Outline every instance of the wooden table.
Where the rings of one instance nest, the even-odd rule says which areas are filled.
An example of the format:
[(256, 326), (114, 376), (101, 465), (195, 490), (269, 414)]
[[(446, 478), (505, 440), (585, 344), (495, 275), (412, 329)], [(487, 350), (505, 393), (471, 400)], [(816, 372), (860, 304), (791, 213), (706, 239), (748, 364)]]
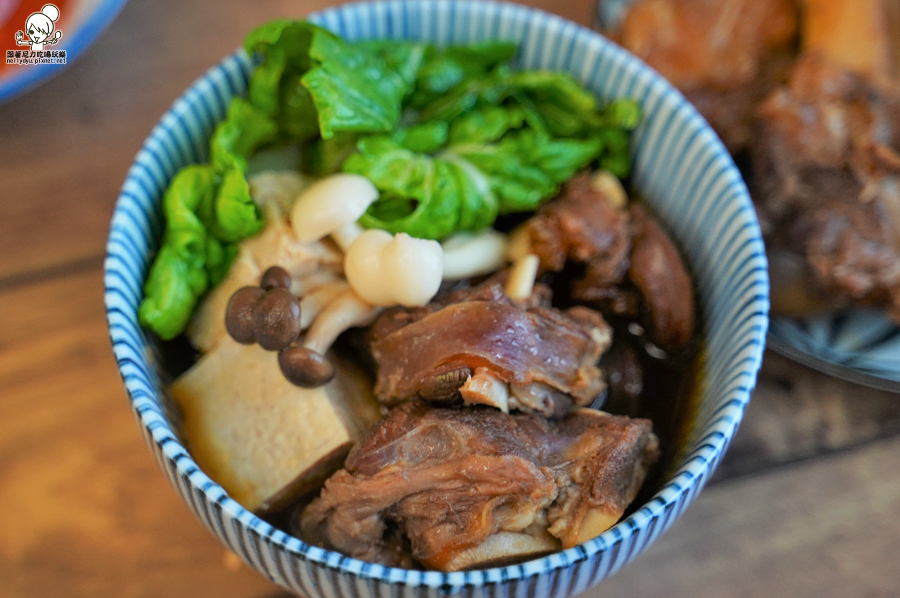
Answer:
[[(249, 27), (276, 16), (301, 16), (327, 2), (134, 0), (90, 51), (53, 80), (0, 108), (0, 475), (0, 598), (77, 598), (89, 596), (261, 598), (282, 593), (228, 553), (195, 521), (173, 492), (140, 439), (110, 351), (102, 304), (101, 266), (107, 227), (116, 194), (133, 156), (159, 116), (179, 93), (218, 58), (235, 48)], [(890, 596), (900, 594), (900, 437), (900, 398), (838, 382), (769, 354), (756, 397), (719, 477), (673, 530), (641, 559), (589, 595), (606, 597), (785, 596)], [(533, 3), (584, 23), (590, 19), (587, 1)], [(863, 444), (857, 448), (822, 457), (823, 452)]]

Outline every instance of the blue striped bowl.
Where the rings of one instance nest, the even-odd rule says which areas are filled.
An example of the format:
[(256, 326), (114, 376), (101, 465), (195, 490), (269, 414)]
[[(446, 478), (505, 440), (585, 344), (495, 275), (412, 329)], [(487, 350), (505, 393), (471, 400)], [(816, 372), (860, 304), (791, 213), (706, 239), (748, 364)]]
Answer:
[(136, 313), (142, 293), (142, 285), (162, 230), (160, 199), (172, 175), (182, 166), (205, 158), (208, 138), (232, 96), (245, 93), (251, 63), (242, 51), (228, 57), (198, 80), (162, 118), (138, 154), (124, 184), (112, 219), (105, 270), (105, 298), (114, 352), (135, 413), (149, 445), (169, 479), (195, 514), (221, 541), (264, 575), (285, 588), (313, 597), (402, 596), (570, 596), (586, 590), (631, 561), (667, 529), (705, 485), (737, 429), (755, 383), (767, 327), (768, 295), (767, 267), (760, 231), (745, 187), (731, 159), (712, 131), (676, 90), (638, 60), (590, 30), (548, 14), (512, 4), (443, 0), (422, 2), (368, 2), (339, 6), (309, 17), (346, 38), (401, 37), (445, 44), (500, 38), (521, 41), (520, 66), (570, 71), (601, 98), (632, 97), (642, 102), (647, 116), (634, 138), (635, 187), (650, 202), (683, 247), (695, 276), (705, 330), (705, 365), (698, 407), (691, 423), (689, 439), (662, 490), (614, 528), (582, 545), (519, 565), (456, 573), (411, 571), (366, 563), (309, 545), (265, 523), (228, 497), (222, 488), (200, 470), (172, 428), (156, 369), (155, 346), (138, 324)]

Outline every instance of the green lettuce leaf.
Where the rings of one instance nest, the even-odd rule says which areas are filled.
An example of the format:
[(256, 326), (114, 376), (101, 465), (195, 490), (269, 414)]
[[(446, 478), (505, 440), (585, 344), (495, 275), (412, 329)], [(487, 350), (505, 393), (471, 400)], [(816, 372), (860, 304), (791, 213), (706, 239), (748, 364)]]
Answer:
[(401, 146), (414, 152), (427, 153), (434, 153), (448, 142), (448, 124), (442, 121), (432, 121), (398, 129), (393, 135), (393, 139)]
[(478, 143), (490, 143), (498, 140), (510, 130), (520, 128), (526, 124), (526, 111), (517, 106), (505, 107), (489, 105), (472, 111), (459, 117), (450, 123), (449, 132), (449, 141), (453, 144)]
[(229, 106), (226, 119), (217, 126), (210, 141), (210, 162), (216, 171), (222, 173), (234, 168), (245, 171), (247, 160), (259, 147), (276, 139), (278, 134), (277, 124), (266, 114), (242, 98), (234, 98)]
[(388, 69), (397, 74), (405, 85), (411, 88), (415, 85), (416, 78), (428, 47), (424, 44), (397, 40), (365, 40), (354, 43), (354, 45), (364, 51), (376, 54), (383, 60)]
[(302, 78), (303, 85), (309, 90), (318, 113), (319, 125), (322, 138), (329, 139), (337, 132), (386, 133), (393, 131), (399, 125), (402, 99), (411, 91), (414, 82), (408, 73), (414, 72), (423, 53), (414, 44), (397, 42), (390, 54), (369, 49), (359, 44), (351, 44), (330, 35), (324, 35), (317, 32), (314, 36), (308, 54), (315, 64)]
[(290, 75), (282, 84), (277, 120), (281, 132), (290, 137), (293, 141), (304, 142), (309, 141), (317, 137), (319, 133), (319, 128), (316, 108), (312, 97), (306, 87), (302, 84), (300, 75)]
[(308, 51), (312, 35), (317, 32), (323, 32), (333, 35), (321, 28), (307, 21), (300, 21), (289, 19), (274, 19), (254, 29), (245, 37), (244, 48), (248, 55), (252, 56), (256, 54), (267, 56), (273, 48), (278, 47), (296, 63), (298, 69), (305, 70), (309, 69)]
[(250, 195), (249, 186), (243, 170), (235, 167), (228, 170), (220, 177), (220, 183), (213, 198), (205, 197), (198, 207), (198, 214), (202, 222), (213, 237), (221, 241), (236, 242), (259, 233), (264, 225), (263, 214)]
[(255, 107), (271, 117), (277, 116), (280, 108), (280, 92), (281, 82), (287, 63), (287, 58), (282, 50), (273, 48), (269, 52), (264, 61), (256, 67), (251, 76), (248, 88), (248, 101)]
[(317, 176), (325, 176), (339, 171), (345, 159), (356, 151), (358, 135), (351, 133), (338, 132), (331, 139), (323, 139), (319, 138), (306, 147), (302, 159), (304, 171)]
[[(558, 192), (560, 184), (598, 157), (602, 147), (601, 139), (554, 139), (529, 129), (509, 133), (496, 143), (474, 143), (450, 145), (433, 156), (402, 143), (411, 138), (407, 129), (405, 135), (365, 137), (358, 142), (359, 153), (351, 155), (344, 163), (343, 170), (368, 177), (381, 192), (381, 197), (360, 220), (363, 225), (424, 238), (439, 239), (456, 230), (477, 231), (491, 225), (499, 214), (532, 210)], [(435, 144), (422, 144), (422, 148), (432, 149)], [(434, 123), (428, 123), (432, 129), (439, 129)]]
[(639, 124), (642, 117), (642, 110), (639, 103), (633, 99), (619, 99), (611, 102), (604, 108), (601, 114), (601, 119), (605, 127), (621, 128), (626, 131), (633, 131)]
[(206, 270), (209, 277), (209, 285), (211, 288), (217, 286), (227, 275), (232, 264), (238, 253), (238, 246), (235, 244), (221, 241), (210, 236), (207, 240), (207, 251)]
[(138, 312), (141, 323), (167, 341), (178, 335), (185, 328), (199, 297), (208, 289), (209, 277), (206, 269), (208, 233), (196, 212), (202, 202), (211, 202), (216, 190), (215, 174), (209, 166), (187, 166), (177, 173), (163, 199), (163, 210), (166, 221), (162, 244), (145, 283), (144, 296)]
[(440, 239), (455, 230), (459, 219), (460, 191), (454, 172), (446, 162), (404, 148), (388, 136), (371, 136), (360, 140), (358, 145), (359, 153), (351, 155), (343, 164), (343, 171), (364, 175), (382, 192), (382, 198), (361, 218), (360, 223), (367, 228), (381, 228), (390, 232), (406, 232), (412, 236), (429, 239)]
[(480, 106), (489, 105), (498, 105), (509, 97), (512, 91), (507, 84), (508, 69), (502, 66), (490, 72), (471, 76), (445, 93), (435, 96), (433, 100), (421, 107), (419, 112), (421, 120), (426, 121), (437, 120), (452, 121)]
[(446, 154), (441, 158), (449, 164), (451, 173), (455, 176), (459, 190), (458, 195), (460, 203), (460, 218), (456, 229), (462, 231), (477, 232), (492, 225), (499, 215), (499, 201), (492, 188), (489, 179), (471, 163), (452, 154)]
[(163, 208), (166, 224), (160, 249), (150, 270), (144, 289), (144, 295), (138, 314), (142, 325), (154, 331), (163, 339), (170, 340), (182, 332), (187, 324), (199, 299), (211, 285), (217, 285), (226, 276), (237, 251), (236, 242), (259, 232), (263, 224), (262, 214), (250, 197), (249, 190), (243, 171), (234, 166), (220, 176), (211, 165), (190, 165), (176, 173), (163, 199)]
[(484, 76), (498, 66), (505, 64), (513, 57), (518, 47), (513, 42), (489, 41), (467, 46), (455, 46), (440, 50), (430, 47), (426, 50), (422, 64), (417, 74), (416, 89), (409, 102), (412, 107), (421, 108), (441, 96), (467, 79)]
[(265, 24), (253, 30), (245, 39), (244, 47), (249, 56), (255, 56), (260, 60), (251, 77), (248, 92), (248, 100), (258, 109), (274, 118), (281, 112), (282, 98), (282, 81), (291, 76), (298, 76), (310, 69), (309, 48), (314, 35), (333, 35), (309, 22), (280, 19)]
[(511, 136), (500, 143), (509, 151), (516, 154), (523, 163), (538, 169), (557, 185), (568, 180), (598, 157), (603, 147), (602, 139), (595, 137), (585, 139), (569, 138), (551, 138), (530, 129), (526, 129)]
[(547, 132), (553, 136), (562, 137), (583, 136), (598, 125), (598, 103), (596, 97), (585, 89), (568, 73), (544, 71), (522, 71), (510, 73), (506, 79), (506, 84), (511, 94), (515, 95), (519, 102), (535, 112), (540, 118)]

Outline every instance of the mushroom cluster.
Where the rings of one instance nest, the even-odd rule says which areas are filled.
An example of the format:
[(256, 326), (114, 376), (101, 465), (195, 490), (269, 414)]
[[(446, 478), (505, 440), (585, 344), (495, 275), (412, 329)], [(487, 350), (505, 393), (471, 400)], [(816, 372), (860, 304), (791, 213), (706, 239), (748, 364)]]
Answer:
[(453, 235), (440, 243), (430, 240), (414, 238), (404, 233), (393, 234), (377, 229), (364, 231), (357, 222), (379, 195), (377, 188), (364, 176), (341, 173), (329, 176), (308, 187), (295, 202), (291, 212), (291, 223), (298, 238), (305, 242), (314, 242), (329, 236), (345, 253), (345, 274), (350, 287), (363, 299), (374, 305), (383, 306), (401, 305), (409, 307), (425, 305), (436, 295), (442, 280), (459, 280), (492, 272), (503, 266), (506, 260), (507, 236), (489, 228), (476, 234), (464, 233)]
[(225, 321), (226, 330), (235, 341), (242, 344), (258, 344), (267, 351), (277, 351), (279, 366), (284, 376), (293, 384), (307, 388), (317, 387), (330, 381), (334, 375), (334, 369), (323, 353), (297, 342), (303, 328), (301, 302), (290, 290), (292, 280), (288, 272), (279, 266), (273, 266), (265, 271), (258, 286), (247, 286), (236, 291), (229, 300), (226, 310)]
[[(475, 234), (457, 234), (440, 243), (376, 229), (364, 230), (356, 223), (380, 194), (369, 180), (359, 175), (341, 173), (327, 177), (306, 188), (295, 201), (290, 213), (291, 226), (297, 239), (304, 243), (316, 243), (328, 237), (344, 252), (343, 277), (334, 273), (311, 273), (296, 280), (281, 266), (272, 266), (262, 274), (259, 285), (240, 288), (231, 297), (226, 308), (225, 327), (231, 337), (241, 344), (258, 344), (265, 350), (277, 352), (280, 369), (287, 379), (298, 386), (309, 388), (327, 383), (335, 374), (326, 354), (341, 333), (352, 327), (369, 325), (383, 308), (396, 305), (410, 307), (427, 305), (437, 293), (443, 280), (459, 280), (495, 271), (506, 263), (509, 243), (506, 236), (491, 229)], [(534, 272), (530, 262), (514, 269), (508, 285), (511, 296), (528, 296), (534, 281)]]

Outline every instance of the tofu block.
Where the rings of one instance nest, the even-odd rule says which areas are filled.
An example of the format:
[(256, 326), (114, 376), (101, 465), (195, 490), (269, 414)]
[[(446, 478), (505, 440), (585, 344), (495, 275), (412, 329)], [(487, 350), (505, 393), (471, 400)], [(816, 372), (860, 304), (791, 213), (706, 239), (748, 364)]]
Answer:
[(331, 356), (336, 372), (334, 380), (319, 388), (305, 389), (292, 385), (280, 372), (276, 353), (266, 351), (255, 345), (240, 345), (227, 336), (215, 348), (175, 381), (169, 391), (181, 411), (185, 438), (193, 457), (204, 471), (227, 491), (231, 497), (251, 511), (262, 513), (278, 510), (305, 493), (315, 489), (342, 465), (349, 449), (380, 416), (371, 391), (371, 383), (358, 367)]

